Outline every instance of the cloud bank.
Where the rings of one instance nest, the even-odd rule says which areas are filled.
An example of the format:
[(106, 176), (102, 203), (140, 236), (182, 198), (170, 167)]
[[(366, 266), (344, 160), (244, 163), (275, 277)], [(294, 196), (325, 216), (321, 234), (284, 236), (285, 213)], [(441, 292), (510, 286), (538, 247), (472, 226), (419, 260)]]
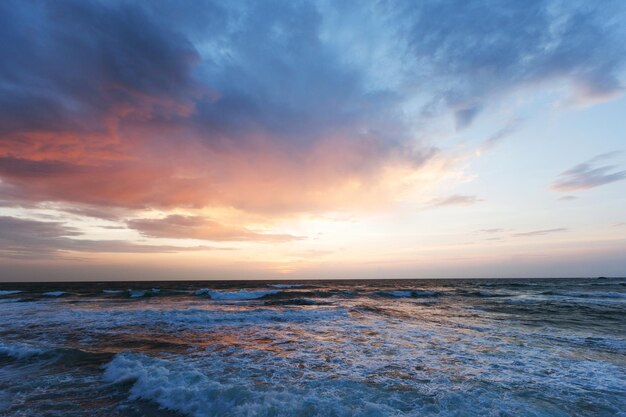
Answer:
[(274, 234), (258, 232), (239, 227), (227, 226), (205, 218), (197, 216), (170, 215), (164, 218), (158, 219), (132, 219), (127, 222), (128, 227), (136, 230), (145, 236), (161, 238), (170, 238), (195, 239), (215, 241), (251, 241), (274, 242), (284, 242), (298, 239), (298, 237), (284, 234)]
[[(210, 218), (170, 215), (173, 209), (225, 208), (270, 217), (286, 214), (334, 212), (375, 207), (395, 199), (400, 193), (443, 175), (448, 168), (446, 151), (428, 132), (429, 123), (443, 119), (462, 131), (513, 92), (558, 84), (577, 102), (594, 101), (619, 95), (623, 88), (619, 78), (624, 68), (623, 6), (619, 2), (587, 3), (542, 0), (518, 1), (388, 1), (354, 4), (324, 1), (194, 1), (182, 3), (162, 0), (140, 3), (131, 1), (61, 0), (52, 2), (7, 0), (0, 3), (0, 188), (0, 200), (6, 205), (64, 204), (71, 211), (105, 218), (110, 213), (133, 215), (135, 210), (160, 210), (163, 218), (129, 220), (128, 226), (147, 236), (215, 240), (286, 241), (294, 236), (262, 233), (245, 226), (228, 227)], [(557, 190), (578, 190), (624, 178), (624, 172), (584, 164), (569, 171), (554, 185)], [(470, 204), (479, 200), (474, 196), (456, 195), (439, 201), (435, 205)], [(490, 140), (494, 143), (511, 132), (507, 126)], [(56, 235), (68, 248), (70, 236)]]
[(25, 219), (7, 216), (0, 216), (0, 258), (23, 259), (27, 260), (66, 257), (71, 253), (170, 253), (189, 251), (218, 249), (223, 250), (229, 250), (229, 248), (214, 248), (206, 246), (183, 247), (179, 246), (136, 244), (120, 240), (92, 240), (81, 238), (81, 233), (74, 228), (67, 226), (60, 222), (41, 221)]

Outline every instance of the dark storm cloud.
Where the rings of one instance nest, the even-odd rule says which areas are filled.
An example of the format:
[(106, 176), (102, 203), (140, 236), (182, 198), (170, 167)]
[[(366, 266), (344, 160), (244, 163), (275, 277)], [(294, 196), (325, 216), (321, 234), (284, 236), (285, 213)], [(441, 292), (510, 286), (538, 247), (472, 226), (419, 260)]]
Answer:
[[(81, 234), (77, 229), (67, 226), (60, 222), (30, 220), (7, 216), (0, 216), (0, 258), (14, 258), (36, 260), (42, 258), (50, 258), (66, 256), (68, 252), (97, 253), (105, 252), (110, 253), (170, 253), (194, 250), (208, 250), (212, 248), (204, 246), (192, 247), (181, 247), (161, 245), (150, 245), (134, 244), (126, 241), (114, 240), (101, 240), (97, 241), (84, 239), (77, 239)], [(213, 248), (223, 250), (229, 248)]]
[(620, 170), (616, 165), (609, 165), (597, 166), (602, 161), (608, 159), (620, 153), (618, 152), (613, 152), (600, 155), (584, 163), (577, 165), (562, 173), (552, 186), (553, 190), (568, 192), (585, 190), (607, 184), (626, 179), (626, 170)]

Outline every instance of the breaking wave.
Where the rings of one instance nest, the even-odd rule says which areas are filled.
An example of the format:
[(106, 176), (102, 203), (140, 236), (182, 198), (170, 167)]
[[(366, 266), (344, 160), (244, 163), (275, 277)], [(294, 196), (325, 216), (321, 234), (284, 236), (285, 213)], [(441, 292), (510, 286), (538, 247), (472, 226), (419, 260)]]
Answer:
[(0, 342), (0, 355), (8, 356), (17, 359), (23, 359), (35, 356), (42, 355), (50, 351), (49, 350), (28, 344), (24, 343), (14, 342), (10, 343)]
[(57, 297), (58, 297), (62, 296), (66, 294), (66, 292), (60, 291), (49, 291), (51, 292), (47, 292), (43, 293), (44, 296)]
[(305, 285), (301, 284), (271, 284), (270, 286), (274, 288), (281, 289), (300, 288), (301, 288)]
[(193, 293), (196, 295), (207, 295), (213, 300), (250, 300), (259, 299), (267, 296), (276, 294), (280, 292), (279, 290), (251, 291), (242, 290), (238, 291), (222, 291), (210, 290), (205, 288), (203, 289), (197, 290)]
[(546, 295), (579, 298), (626, 298), (626, 294), (622, 293), (614, 292), (571, 292), (549, 291), (545, 291), (541, 294)]
[(383, 291), (376, 293), (381, 296), (403, 298), (411, 298), (432, 297), (437, 297), (441, 295), (440, 293), (432, 291), (412, 290), (398, 290), (394, 291)]

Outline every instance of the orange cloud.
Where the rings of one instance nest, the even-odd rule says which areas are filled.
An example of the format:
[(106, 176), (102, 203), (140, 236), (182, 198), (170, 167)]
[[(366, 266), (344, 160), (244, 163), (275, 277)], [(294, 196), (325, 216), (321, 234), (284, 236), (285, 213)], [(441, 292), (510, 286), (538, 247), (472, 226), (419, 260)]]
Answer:
[(156, 219), (135, 219), (127, 221), (127, 225), (131, 228), (137, 230), (143, 235), (148, 237), (165, 238), (194, 239), (216, 241), (251, 241), (280, 242), (300, 239), (293, 235), (263, 233), (239, 227), (227, 226), (214, 221), (197, 216), (170, 215), (164, 218)]

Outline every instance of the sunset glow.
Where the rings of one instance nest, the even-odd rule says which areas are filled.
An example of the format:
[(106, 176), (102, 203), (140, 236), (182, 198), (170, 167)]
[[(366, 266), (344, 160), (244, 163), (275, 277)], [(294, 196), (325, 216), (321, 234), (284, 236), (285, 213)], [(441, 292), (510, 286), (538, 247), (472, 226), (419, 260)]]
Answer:
[(163, 279), (530, 277), (620, 275), (626, 271), (626, 100), (623, 95), (626, 40), (623, 3), (606, 1), (600, 9), (568, 2), (424, 2), (376, 2), (349, 12), (338, 2), (206, 2), (190, 8), (174, 2), (4, 2), (0, 3), (0, 267), (2, 280)]

